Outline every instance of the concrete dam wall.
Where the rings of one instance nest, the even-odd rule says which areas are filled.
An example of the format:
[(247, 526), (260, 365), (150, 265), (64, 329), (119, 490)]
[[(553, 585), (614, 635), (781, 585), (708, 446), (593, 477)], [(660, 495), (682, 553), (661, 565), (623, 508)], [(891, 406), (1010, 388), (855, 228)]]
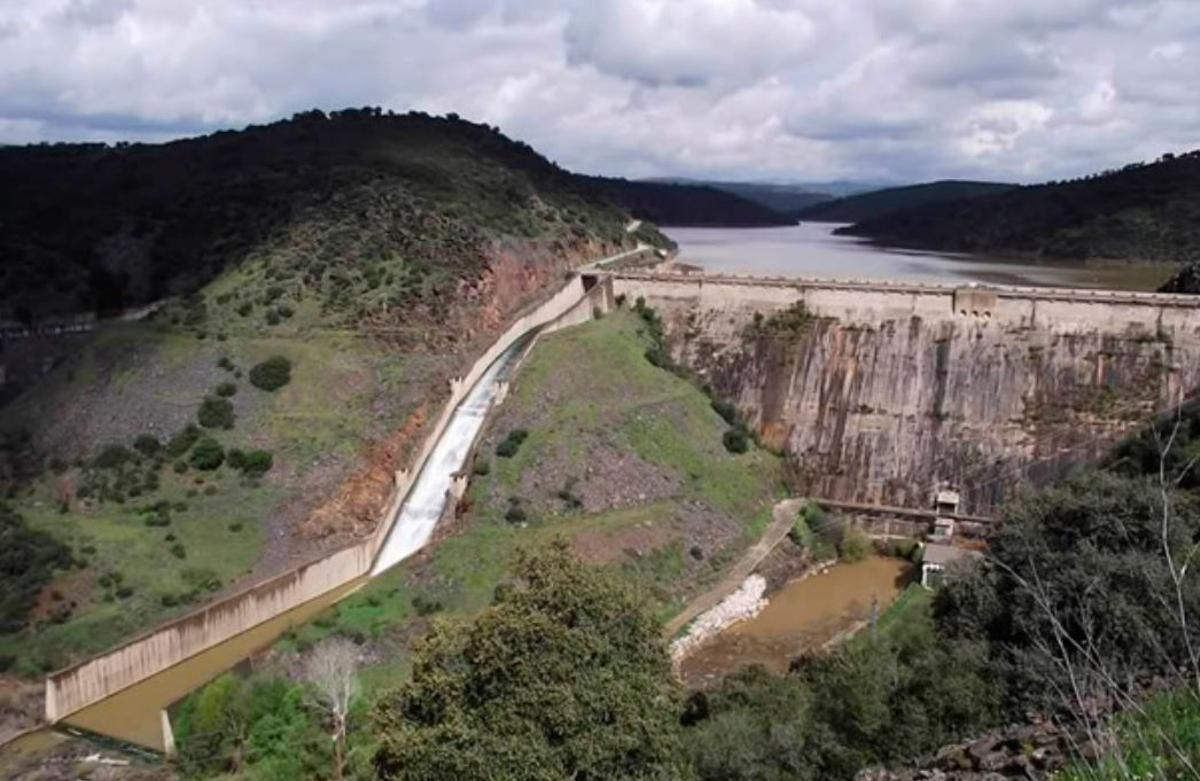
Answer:
[(1096, 458), (1123, 435), (1194, 394), (1200, 381), (1200, 301), (1188, 296), (1033, 288), (953, 287), (716, 277), (685, 277), (630, 272), (616, 276), (614, 290), (632, 300), (642, 297), (662, 315), (673, 357), (705, 377), (718, 396), (734, 401), (767, 442), (792, 456), (797, 491), (836, 500), (928, 508), (937, 487), (955, 487), (963, 493), (963, 512), (990, 515), (1023, 479), (1043, 480), (1060, 472), (1066, 465)]
[[(409, 469), (397, 473), (394, 490), (375, 533), (368, 539), (244, 590), (192, 612), (88, 660), (50, 675), (46, 680), (45, 717), (51, 724), (65, 719), (89, 729), (159, 748), (169, 744), (158, 728), (158, 710), (240, 659), (235, 655), (228, 664), (214, 649), (237, 638), (252, 638), (237, 647), (242, 656), (268, 643), (287, 628), (281, 625), (270, 633), (259, 630), (267, 622), (296, 610), (296, 621), (318, 600), (348, 594), (371, 573), (408, 496), (460, 404), (498, 358), (532, 332), (583, 322), (612, 306), (613, 294), (609, 280), (586, 274), (573, 276), (561, 289), (514, 320), (461, 377), (452, 381), (449, 398)], [(126, 715), (140, 709), (132, 725), (114, 725), (110, 716), (91, 706), (113, 699), (122, 700), (120, 711)], [(203, 669), (197, 675), (175, 674), (172, 681), (165, 681), (164, 672), (195, 662)], [(146, 688), (143, 697), (133, 687)]]

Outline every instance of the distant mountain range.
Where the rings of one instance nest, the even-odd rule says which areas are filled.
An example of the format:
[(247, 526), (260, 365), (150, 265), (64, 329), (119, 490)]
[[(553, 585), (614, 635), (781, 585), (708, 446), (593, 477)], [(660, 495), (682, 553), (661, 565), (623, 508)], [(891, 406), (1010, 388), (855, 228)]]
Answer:
[(1117, 260), (1131, 262), (1184, 262), (1200, 260), (1200, 150), (1178, 155), (1170, 154), (1153, 163), (1133, 163), (1123, 168), (1073, 180), (1010, 188), (994, 194), (935, 202), (886, 212), (837, 231), (844, 234), (867, 237), (891, 244), (950, 251), (1080, 260)]
[(991, 182), (952, 180), (943, 180), (933, 182), (878, 190), (820, 202), (796, 212), (796, 216), (803, 221), (854, 223), (878, 218), (901, 209), (912, 208), (929, 204), (994, 194), (1013, 189), (1015, 185)]

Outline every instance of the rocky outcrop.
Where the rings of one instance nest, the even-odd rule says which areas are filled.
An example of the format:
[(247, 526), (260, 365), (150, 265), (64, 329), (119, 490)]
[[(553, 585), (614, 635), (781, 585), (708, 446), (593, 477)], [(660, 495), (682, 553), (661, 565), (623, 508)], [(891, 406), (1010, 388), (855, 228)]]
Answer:
[(1066, 734), (1055, 724), (1045, 721), (1037, 721), (1031, 724), (1010, 727), (993, 731), (973, 740), (948, 746), (915, 767), (898, 770), (870, 769), (857, 774), (857, 781), (994, 781), (1007, 778), (1038, 779), (1048, 777), (1065, 766), (1071, 758), (1094, 759), (1100, 754), (1097, 747), (1085, 738)]

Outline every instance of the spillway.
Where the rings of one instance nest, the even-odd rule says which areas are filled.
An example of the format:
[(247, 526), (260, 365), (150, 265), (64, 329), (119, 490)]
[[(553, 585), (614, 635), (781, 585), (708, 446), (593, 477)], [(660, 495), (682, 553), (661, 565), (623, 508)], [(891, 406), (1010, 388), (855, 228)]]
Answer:
[(430, 453), (408, 495), (393, 519), (389, 519), (390, 530), (379, 550), (370, 573), (371, 578), (391, 568), (422, 548), (429, 540), (446, 506), (448, 493), (455, 477), (466, 465), (465, 461), (504, 382), (533, 337), (532, 331), (519, 339), (491, 364), (455, 410), (443, 434)]

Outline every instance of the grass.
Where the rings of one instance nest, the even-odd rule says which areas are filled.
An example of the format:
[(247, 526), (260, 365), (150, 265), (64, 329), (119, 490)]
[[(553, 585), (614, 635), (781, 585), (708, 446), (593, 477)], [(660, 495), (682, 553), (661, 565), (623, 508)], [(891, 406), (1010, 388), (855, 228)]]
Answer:
[(911, 626), (919, 623), (922, 619), (931, 615), (934, 591), (925, 588), (918, 583), (912, 583), (906, 587), (888, 607), (879, 618), (876, 625), (876, 634), (886, 639), (903, 627)]
[(1116, 717), (1111, 724), (1117, 748), (1093, 763), (1075, 762), (1057, 775), (1058, 781), (1126, 781), (1130, 779), (1172, 779), (1195, 778), (1200, 767), (1200, 696), (1186, 685), (1175, 690), (1157, 695), (1137, 711), (1129, 711)]
[[(779, 459), (757, 448), (739, 456), (727, 453), (720, 440), (726, 426), (702, 392), (684, 380), (647, 362), (640, 321), (627, 312), (617, 312), (597, 321), (549, 335), (539, 341), (521, 369), (479, 452), (491, 465), (487, 475), (474, 475), (467, 496), (471, 508), (455, 533), (436, 544), (425, 562), (406, 562), (373, 581), (311, 623), (294, 631), (280, 645), (285, 650), (301, 650), (331, 634), (347, 635), (378, 647), (373, 657), (388, 660), (364, 672), (373, 689), (406, 676), (409, 647), (424, 625), (416, 608), (417, 597), (440, 604), (436, 616), (467, 619), (490, 603), (497, 587), (505, 581), (517, 548), (542, 544), (562, 535), (577, 541), (587, 538), (590, 548), (608, 549), (604, 565), (618, 569), (644, 594), (648, 605), (664, 618), (722, 574), (722, 568), (762, 533), (779, 490)], [(552, 491), (538, 498), (530, 495), (525, 478), (551, 469), (585, 477), (590, 451), (600, 443), (641, 460), (675, 479), (675, 494), (591, 513), (556, 501)], [(735, 527), (721, 546), (699, 563), (688, 556), (688, 518), (698, 503), (707, 514), (722, 513)], [(529, 431), (511, 458), (494, 457), (494, 447), (518, 427)], [(526, 523), (510, 523), (504, 519), (510, 495), (531, 499)], [(647, 534), (653, 547), (636, 555), (621, 549), (630, 534)], [(624, 486), (605, 486), (616, 496)]]
[[(31, 420), (48, 442), (78, 442), (85, 460), (112, 442), (129, 445), (138, 434), (153, 432), (163, 443), (187, 422), (194, 422), (202, 399), (225, 381), (236, 384), (234, 429), (206, 431), (226, 448), (272, 451), (275, 466), (259, 481), (247, 481), (227, 465), (214, 472), (174, 472), (171, 457), (157, 471), (160, 489), (90, 507), (74, 500), (69, 512), (60, 512), (61, 494), (77, 488), (83, 476), (76, 467), (62, 477), (46, 471), (11, 502), (33, 528), (44, 530), (68, 545), (86, 568), (60, 573), (51, 587), (78, 604), (64, 623), (46, 621), (15, 635), (0, 635), (0, 656), (13, 655), (17, 673), (33, 677), (110, 646), (192, 607), (212, 593), (206, 589), (194, 603), (169, 604), (191, 588), (181, 578), (185, 570), (206, 570), (226, 586), (244, 580), (263, 554), (269, 521), (295, 509), (310, 480), (333, 477), (358, 460), (365, 441), (394, 431), (422, 398), (438, 359), (394, 352), (342, 332), (315, 330), (296, 336), (229, 334), (221, 341), (143, 322), (105, 324), (84, 350), (3, 411), (4, 428), (18, 428)], [(253, 364), (278, 353), (292, 361), (292, 382), (271, 394), (253, 387), (245, 376)], [(163, 500), (187, 503), (186, 511), (172, 511), (169, 526), (148, 527), (135, 508)], [(122, 598), (96, 581), (117, 572), (130, 594)], [(231, 358), (233, 369), (218, 368), (221, 357)], [(171, 553), (176, 544), (182, 545), (185, 559)]]

